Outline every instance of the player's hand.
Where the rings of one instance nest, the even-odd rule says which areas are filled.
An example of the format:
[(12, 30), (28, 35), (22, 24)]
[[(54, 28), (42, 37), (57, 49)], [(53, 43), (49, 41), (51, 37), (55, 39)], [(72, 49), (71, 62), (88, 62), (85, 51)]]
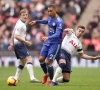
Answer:
[(9, 51), (13, 50), (13, 43), (10, 43), (9, 47), (8, 45), (8, 49)]
[(67, 28), (63, 30), (69, 34), (75, 33), (73, 32), (75, 31), (71, 28)]
[(45, 43), (48, 39), (48, 37), (42, 37), (42, 39)]
[(96, 56), (92, 59), (95, 60), (100, 59), (100, 55)]
[(33, 44), (29, 41), (25, 41), (24, 43), (28, 46), (31, 46)]
[(29, 22), (30, 25), (32, 25), (36, 23), (36, 21), (33, 21)]

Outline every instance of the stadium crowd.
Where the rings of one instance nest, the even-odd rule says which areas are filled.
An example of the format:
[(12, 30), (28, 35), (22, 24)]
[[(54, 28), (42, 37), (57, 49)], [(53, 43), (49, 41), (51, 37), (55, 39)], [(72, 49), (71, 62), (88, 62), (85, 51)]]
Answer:
[[(47, 10), (46, 10), (49, 5), (53, 3), (54, 4), (55, 4), (57, 8), (57, 12), (60, 17), (62, 17), (63, 20), (65, 25), (65, 29), (66, 27), (70, 27), (73, 28), (75, 24), (76, 24), (78, 20), (85, 8), (89, 0), (0, 0), (0, 50), (8, 50), (8, 47), (12, 31), (17, 20), (18, 20), (19, 14), (18, 14), (21, 9), (24, 8), (28, 8), (30, 16), (29, 22), (30, 20), (45, 19), (48, 17)], [(92, 48), (91, 47), (91, 43), (95, 46), (95, 50), (97, 51), (99, 50), (100, 52), (100, 43), (99, 45), (100, 39), (100, 35), (97, 34), (100, 34), (100, 20), (99, 15), (100, 7), (99, 10), (95, 12), (95, 14), (93, 18), (89, 24), (88, 23), (87, 29), (88, 27), (87, 31), (83, 37), (84, 38), (83, 43), (86, 44), (86, 49)], [(47, 35), (48, 28), (47, 25), (36, 25), (30, 26), (28, 23), (27, 26), (27, 38), (25, 39), (32, 41), (32, 45), (29, 47), (27, 47), (31, 50), (40, 50), (43, 44), (43, 42), (41, 38), (42, 36)], [(98, 49), (97, 46), (97, 42), (98, 44)]]
[(99, 6), (98, 10), (95, 11), (93, 16), (89, 23), (88, 23), (86, 31), (83, 37), (83, 42), (85, 46), (84, 45), (85, 48), (83, 49), (90, 51), (88, 50), (92, 51), (90, 50), (99, 51), (100, 51), (100, 8)]

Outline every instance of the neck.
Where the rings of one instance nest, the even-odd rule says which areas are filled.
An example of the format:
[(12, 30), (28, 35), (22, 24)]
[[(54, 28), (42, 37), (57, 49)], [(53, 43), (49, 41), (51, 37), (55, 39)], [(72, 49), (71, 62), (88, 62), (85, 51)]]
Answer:
[(23, 21), (20, 17), (20, 20), (24, 23), (26, 22), (24, 21)]
[(59, 15), (55, 14), (56, 15), (52, 16), (53, 19), (57, 17)]
[(78, 39), (81, 37), (77, 36)]
[(79, 39), (81, 37), (76, 37)]
[(79, 39), (80, 37), (77, 36), (75, 32), (75, 36)]

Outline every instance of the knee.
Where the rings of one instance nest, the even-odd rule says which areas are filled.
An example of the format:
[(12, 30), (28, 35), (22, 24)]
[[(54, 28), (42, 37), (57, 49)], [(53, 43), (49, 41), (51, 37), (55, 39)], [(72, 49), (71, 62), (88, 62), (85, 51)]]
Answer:
[(52, 61), (48, 60), (46, 60), (46, 64), (47, 66), (51, 66), (52, 65)]
[(64, 63), (60, 63), (59, 66), (62, 70), (65, 68), (66, 64)]
[(67, 82), (67, 83), (71, 80), (67, 79), (64, 79), (63, 77), (63, 82)]
[(23, 62), (20, 62), (21, 67), (22, 66), (25, 66), (26, 62), (27, 61)]
[(32, 64), (32, 57), (30, 56), (27, 57), (27, 62), (31, 62)]
[(42, 57), (39, 57), (39, 62), (41, 63), (45, 61), (46, 60)]
[(51, 64), (47, 62), (46, 65), (49, 66)]
[(22, 70), (24, 67), (23, 65), (19, 65), (18, 68)]
[(64, 63), (60, 63), (59, 66), (61, 67), (62, 71), (62, 73), (67, 73), (65, 72), (69, 73), (70, 73), (70, 72), (66, 64)]

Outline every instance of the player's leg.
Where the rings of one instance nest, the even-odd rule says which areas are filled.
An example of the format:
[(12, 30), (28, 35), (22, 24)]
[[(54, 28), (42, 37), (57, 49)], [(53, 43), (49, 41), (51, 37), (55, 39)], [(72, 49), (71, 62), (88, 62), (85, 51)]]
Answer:
[(42, 84), (46, 83), (48, 77), (49, 77), (46, 63), (45, 64), (45, 60), (46, 58), (48, 53), (48, 49), (49, 47), (45, 45), (44, 45), (41, 50), (39, 58), (40, 65), (45, 75), (44, 75), (42, 80)]
[[(20, 58), (23, 58), (28, 63), (26, 65), (27, 66), (27, 69), (30, 77), (30, 82), (39, 82), (39, 80), (38, 80), (34, 76), (33, 64), (32, 63), (33, 60), (32, 60), (32, 57), (30, 56), (29, 50), (26, 47), (24, 44), (21, 46), (22, 48), (20, 48), (21, 50), (20, 50), (20, 55), (19, 56), (20, 56)], [(21, 56), (20, 56), (21, 55)]]
[(60, 84), (57, 83), (65, 83), (63, 82), (68, 83), (70, 80), (70, 73), (66, 73), (68, 72), (64, 73), (63, 74), (61, 77), (56, 78), (56, 81), (54, 82), (52, 81), (50, 85), (51, 86), (55, 86)]
[(68, 83), (70, 80), (70, 73), (66, 73), (68, 72), (62, 74), (64, 75), (58, 78), (57, 79), (56, 81), (60, 83), (64, 83), (64, 82)]
[[(43, 79), (42, 80), (42, 84), (46, 83), (47, 81), (47, 79), (49, 76), (47, 68), (47, 66), (44, 60), (45, 60), (45, 57), (41, 56), (39, 57), (40, 65), (44, 73)], [(43, 62), (42, 63), (42, 61), (43, 61)]]
[(63, 73), (62, 72), (63, 67), (66, 65), (65, 57), (65, 54), (62, 50), (62, 48), (58, 53), (58, 55), (56, 57), (57, 62), (59, 65), (56, 69), (52, 82), (53, 82), (51, 85), (55, 83), (57, 79), (58, 75), (59, 77), (59, 74)]
[[(50, 46), (48, 54), (46, 61), (47, 66), (50, 79), (50, 81), (52, 81), (54, 74), (54, 69), (52, 65), (52, 64), (56, 57), (60, 49), (60, 44), (54, 44)], [(50, 82), (47, 84), (50, 85)]]
[(16, 70), (15, 76), (18, 80), (19, 78), (19, 77), (23, 69), (25, 64), (26, 64), (26, 60), (22, 59), (20, 59), (20, 63)]
[(27, 68), (30, 78), (30, 82), (40, 82), (40, 81), (36, 79), (34, 75), (34, 71), (32, 61), (32, 57), (30, 56), (26, 56), (28, 57), (24, 58), (25, 61), (26, 59), (27, 65), (26, 64)]
[[(58, 81), (59, 79), (59, 82), (68, 82), (70, 78), (71, 66), (70, 57), (70, 53), (69, 55), (66, 51), (62, 50), (61, 49), (60, 55), (60, 59), (58, 61), (59, 65), (59, 69), (58, 67), (53, 78), (51, 85), (52, 86), (56, 85), (55, 81)], [(57, 78), (62, 71), (63, 77)]]
[(25, 58), (27, 62), (26, 66), (30, 76), (30, 80), (32, 80), (36, 77), (34, 77), (34, 73), (32, 61), (32, 57), (30, 56), (28, 56)]
[[(63, 79), (63, 82), (69, 82), (70, 78), (71, 66), (71, 55), (69, 53), (62, 49), (61, 52), (62, 52), (60, 56), (62, 58), (62, 62), (60, 59), (59, 65), (62, 69), (63, 77), (62, 81)], [(64, 60), (65, 60), (65, 61), (64, 62)], [(65, 62), (66, 62), (66, 63), (65, 64)]]
[(58, 77), (62, 72), (62, 69), (58, 66), (56, 69), (55, 73), (53, 77), (52, 82), (56, 82), (56, 81)]
[[(71, 62), (70, 58), (71, 58), (70, 54), (63, 50), (62, 51), (61, 58), (63, 59), (59, 60), (59, 65), (62, 70), (63, 77), (57, 78), (57, 82), (69, 82), (70, 80), (71, 66)], [(65, 64), (65, 62), (66, 62), (66, 63)]]
[(64, 59), (60, 59), (59, 61), (59, 65), (56, 69), (52, 82), (56, 82), (57, 79), (60, 73), (61, 75), (62, 72), (62, 68), (63, 70), (64, 65), (66, 65), (66, 61)]
[(20, 64), (17, 69), (15, 76), (18, 77), (19, 77), (20, 74), (23, 68), (27, 61), (27, 69), (29, 73), (30, 77), (30, 79), (34, 79), (33, 69), (32, 60), (32, 59), (28, 50), (25, 45), (26, 44), (21, 43), (19, 44), (14, 45), (14, 50), (16, 55), (19, 60), (20, 58)]
[[(59, 84), (57, 82), (61, 83), (65, 82), (69, 82), (70, 78), (70, 73), (67, 67), (66, 65), (65, 67), (66, 62), (65, 64), (65, 60), (61, 59), (60, 61), (60, 65), (59, 63), (60, 66), (58, 66), (55, 73), (52, 81), (50, 85), (50, 86), (54, 86)], [(62, 73), (63, 76), (62, 76), (58, 78), (57, 78), (59, 75), (60, 74)]]
[(47, 67), (45, 61), (46, 58), (44, 56), (40, 56), (39, 59), (40, 65), (44, 73), (45, 74), (49, 73), (47, 71)]
[(58, 77), (62, 72), (62, 71), (66, 64), (66, 61), (63, 59), (61, 59), (58, 61), (59, 65), (56, 69), (54, 76), (50, 85), (50, 86), (54, 86), (59, 84), (56, 82)]
[(49, 75), (50, 79), (50, 82), (49, 80), (47, 84), (48, 86), (51, 82), (51, 81), (53, 78), (54, 73), (54, 69), (52, 65), (53, 61), (46, 59), (46, 63)]
[(20, 46), (16, 44), (15, 46), (14, 44), (14, 51), (17, 58), (18, 59), (20, 59), (20, 63), (18, 67), (17, 68), (15, 75), (16, 78), (19, 79), (19, 77), (23, 69), (26, 62), (25, 60), (24, 62), (23, 58), (21, 61), (20, 57), (20, 53), (19, 53), (21, 49), (20, 48), (21, 44)]

